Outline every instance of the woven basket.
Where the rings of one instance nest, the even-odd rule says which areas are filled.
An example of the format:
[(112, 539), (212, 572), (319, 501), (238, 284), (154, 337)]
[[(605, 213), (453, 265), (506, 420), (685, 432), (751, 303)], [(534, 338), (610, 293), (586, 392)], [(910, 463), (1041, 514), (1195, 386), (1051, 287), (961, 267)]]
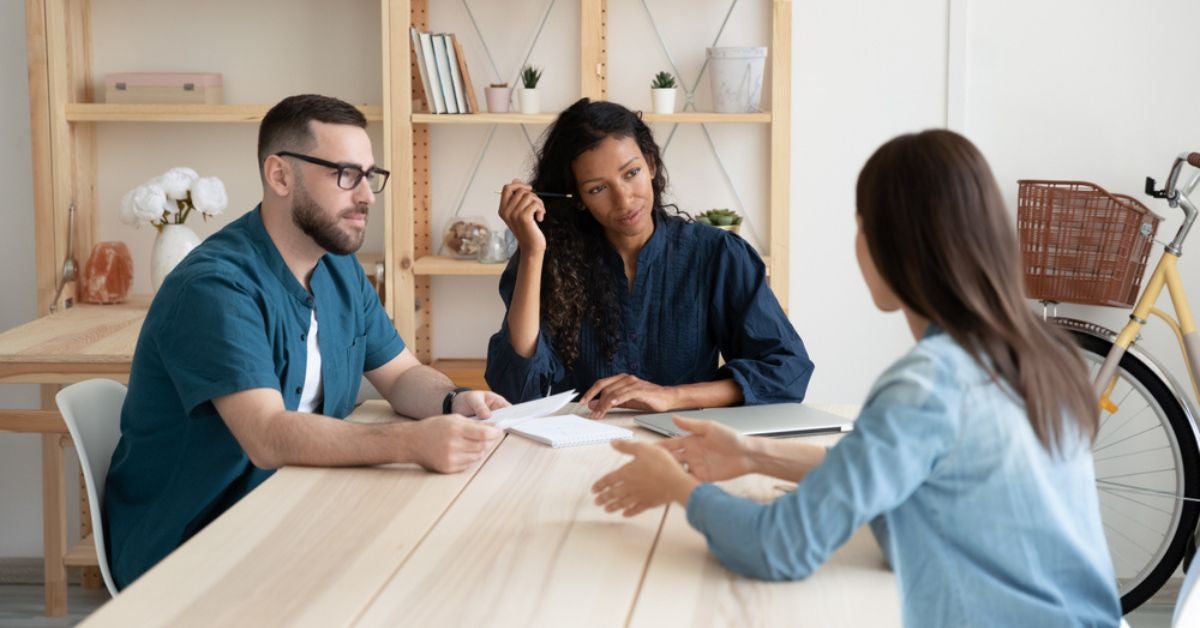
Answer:
[(1018, 229), (1025, 271), (1026, 286), (1029, 298), (1052, 301), (1121, 307), (1131, 307), (1138, 295), (1154, 235), (1162, 218), (1131, 197), (1110, 193), (1093, 183), (1074, 181), (1020, 180), (1019, 184), (1018, 207)]

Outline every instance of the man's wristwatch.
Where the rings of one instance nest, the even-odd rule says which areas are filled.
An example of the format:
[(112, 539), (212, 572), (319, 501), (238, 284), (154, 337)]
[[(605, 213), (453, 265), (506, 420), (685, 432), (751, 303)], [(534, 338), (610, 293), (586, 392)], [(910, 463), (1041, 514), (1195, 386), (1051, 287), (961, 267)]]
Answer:
[(457, 387), (447, 394), (444, 398), (442, 408), (444, 414), (451, 414), (453, 402), (457, 395), (463, 392), (469, 391), (472, 389), (465, 387)]

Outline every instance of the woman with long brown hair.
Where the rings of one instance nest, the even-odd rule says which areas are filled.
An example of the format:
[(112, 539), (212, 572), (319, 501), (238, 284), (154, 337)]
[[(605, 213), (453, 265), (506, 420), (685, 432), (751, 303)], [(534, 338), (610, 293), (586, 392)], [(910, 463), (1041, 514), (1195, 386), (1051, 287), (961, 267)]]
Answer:
[(749, 245), (738, 236), (688, 220), (665, 205), (666, 169), (651, 131), (638, 114), (616, 103), (584, 99), (563, 111), (547, 131), (529, 184), (516, 180), (504, 186), (498, 212), (520, 244), (500, 282), (500, 293), (508, 309), (502, 327), (489, 344), (486, 377), (491, 389), (516, 403), (567, 389), (580, 390), (598, 419), (615, 406), (657, 411), (803, 400), (812, 368), (803, 344), (766, 283), (765, 265)]
[[(881, 310), (903, 312), (917, 345), (878, 378), (851, 433), (829, 450), (806, 443), (743, 437), (715, 423), (675, 419), (691, 435), (654, 444), (618, 442), (614, 446), (636, 458), (594, 484), (598, 503), (629, 516), (671, 500), (686, 505), (689, 522), (706, 535), (711, 551), (733, 571), (765, 579), (800, 579), (812, 572), (861, 525), (868, 522), (896, 571), (906, 626), (1018, 625), (1023, 626), (1116, 626), (1121, 616), (1115, 581), (1100, 521), (1090, 450), (1098, 426), (1096, 403), (1083, 366), (1068, 339), (1044, 323), (1026, 305), (1015, 234), (994, 177), (980, 152), (964, 137), (941, 129), (896, 138), (875, 151), (858, 177), (856, 254), (872, 299)], [(797, 490), (767, 506), (729, 495), (710, 483), (748, 473), (763, 473), (798, 482)]]

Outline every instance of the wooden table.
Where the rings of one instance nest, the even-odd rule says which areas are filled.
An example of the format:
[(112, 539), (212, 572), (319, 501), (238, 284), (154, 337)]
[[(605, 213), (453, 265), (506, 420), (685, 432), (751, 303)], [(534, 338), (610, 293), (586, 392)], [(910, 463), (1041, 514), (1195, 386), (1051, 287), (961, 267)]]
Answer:
[[(706, 550), (703, 538), (688, 526), (683, 509), (673, 506), (647, 511), (631, 519), (605, 513), (593, 504), (589, 485), (602, 474), (622, 464), (622, 456), (605, 445), (555, 450), (517, 436), (507, 436), (477, 468), (455, 475), (434, 475), (411, 465), (348, 469), (284, 468), (84, 622), (84, 626), (337, 625), (385, 626), (408, 625), (594, 625), (598, 626), (727, 625), (900, 626), (897, 586), (867, 528), (861, 529), (810, 580), (794, 583), (766, 583), (738, 577), (719, 565)], [(728, 489), (768, 500), (789, 489), (779, 481), (754, 475), (728, 484)], [(355, 420), (393, 420), (385, 402), (367, 402), (351, 418)], [(637, 429), (638, 439), (658, 438)], [(631, 425), (628, 415), (616, 422)], [(816, 437), (828, 444), (836, 437)]]
[[(0, 333), (0, 383), (58, 385), (94, 378), (107, 378), (127, 382), (135, 345), (147, 309), (148, 297), (119, 305), (78, 305)], [(54, 406), (53, 395), (57, 387), (43, 386), (42, 410), (0, 410), (0, 432), (42, 433), (43, 518), (46, 610), (48, 616), (61, 616), (67, 612), (66, 565), (97, 566), (85, 502), (81, 505), (84, 542), (67, 551), (64, 459), (63, 447), (71, 443), (66, 427)]]

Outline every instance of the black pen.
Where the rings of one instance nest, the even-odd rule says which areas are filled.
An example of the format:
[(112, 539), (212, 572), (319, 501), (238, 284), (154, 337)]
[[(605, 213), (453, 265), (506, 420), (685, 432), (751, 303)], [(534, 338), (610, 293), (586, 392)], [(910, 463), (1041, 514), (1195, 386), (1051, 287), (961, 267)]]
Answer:
[[(569, 198), (567, 199), (575, 198), (575, 194), (567, 193), (547, 192), (535, 191), (534, 193), (540, 197), (559, 198)], [(499, 194), (503, 193), (500, 191), (494, 191), (494, 193)]]

